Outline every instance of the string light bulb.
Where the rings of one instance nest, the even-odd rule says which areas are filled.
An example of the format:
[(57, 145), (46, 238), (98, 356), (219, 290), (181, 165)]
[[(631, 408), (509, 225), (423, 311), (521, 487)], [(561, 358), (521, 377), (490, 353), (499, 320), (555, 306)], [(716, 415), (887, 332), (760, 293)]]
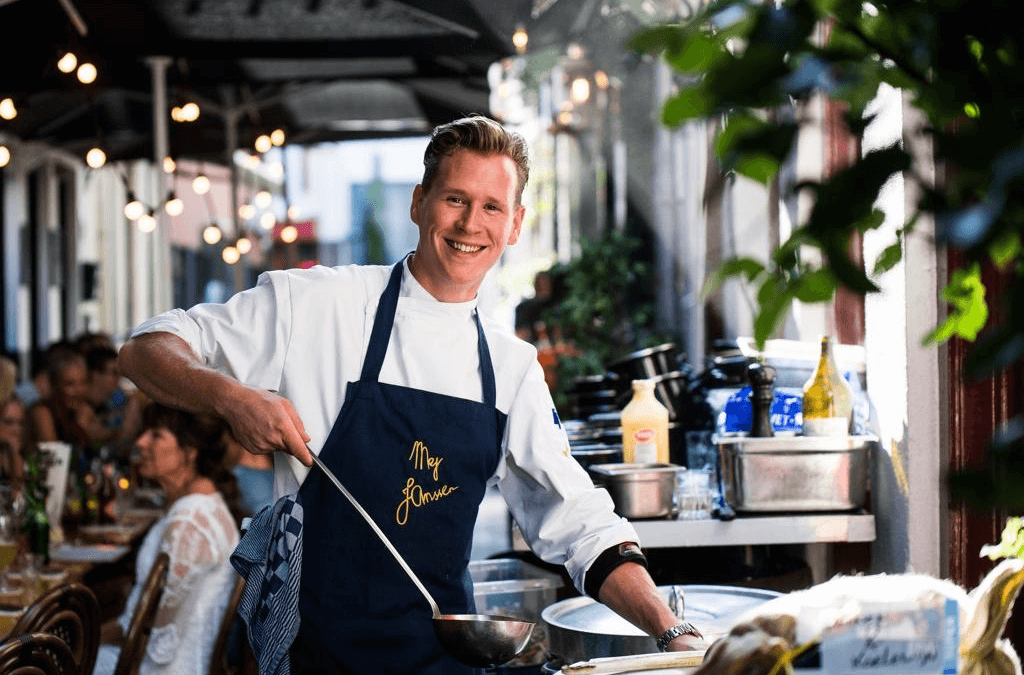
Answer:
[(195, 122), (199, 117), (200, 113), (200, 109), (197, 103), (191, 101), (184, 104), (181, 109), (183, 120), (187, 122)]
[(235, 246), (229, 245), (222, 250), (221, 255), (224, 262), (230, 265), (236, 264), (240, 258), (240, 252)]
[(211, 183), (209, 178), (204, 173), (200, 173), (194, 177), (192, 185), (193, 189), (196, 194), (201, 196), (207, 194), (211, 188)]
[(0, 102), (0, 118), (2, 118), (9, 121), (14, 119), (18, 115), (17, 110), (13, 100), (11, 97), (4, 97)]
[(282, 228), (279, 235), (282, 242), (288, 244), (295, 242), (298, 237), (298, 230), (293, 224), (289, 224)]
[(287, 218), (290, 220), (297, 220), (299, 211), (297, 206), (293, 205), (289, 205), (286, 211)]
[(66, 74), (70, 74), (76, 69), (78, 62), (76, 55), (72, 52), (68, 51), (58, 60), (57, 64), (58, 70)]
[(524, 54), (527, 50), (529, 38), (528, 34), (524, 26), (518, 24), (512, 36), (512, 41), (518, 55), (519, 54)]
[(123, 211), (126, 218), (131, 221), (136, 221), (145, 213), (145, 209), (142, 203), (137, 199), (132, 191), (128, 191), (128, 201), (125, 205)]
[(174, 159), (170, 156), (166, 156), (163, 160), (163, 169), (164, 173), (170, 174), (176, 172), (176, 163)]
[(6, 145), (0, 144), (0, 169), (8, 165), (10, 161), (11, 157), (11, 153), (9, 149)]
[(238, 212), (239, 216), (242, 220), (249, 220), (255, 217), (256, 211), (255, 207), (251, 204), (246, 203), (239, 206)]
[(254, 203), (257, 208), (262, 209), (268, 208), (272, 202), (272, 196), (270, 192), (266, 190), (259, 190), (254, 197)]
[(582, 76), (574, 79), (571, 84), (570, 89), (570, 96), (574, 103), (579, 104), (585, 103), (590, 98), (590, 84), (588, 79)]
[(274, 214), (270, 212), (266, 212), (260, 215), (260, 224), (263, 229), (267, 231), (271, 230), (276, 223), (276, 218)]
[(202, 235), (203, 241), (209, 245), (215, 245), (222, 239), (223, 235), (222, 231), (216, 223), (212, 223), (203, 230)]
[(237, 239), (234, 245), (237, 250), (240, 254), (245, 255), (251, 251), (252, 247), (252, 241), (247, 236), (243, 235)]
[(156, 228), (157, 222), (153, 212), (149, 211), (138, 218), (136, 224), (139, 230), (144, 233), (152, 233)]
[(270, 150), (273, 144), (270, 136), (266, 134), (261, 134), (255, 139), (254, 147), (258, 153), (265, 153)]
[(88, 166), (94, 169), (98, 169), (105, 165), (107, 158), (105, 153), (100, 147), (92, 147), (87, 153), (85, 159)]
[(91, 63), (86, 62), (79, 65), (77, 72), (77, 76), (80, 82), (84, 84), (90, 84), (96, 80), (98, 74), (96, 66)]
[(164, 208), (167, 214), (173, 217), (181, 215), (184, 210), (184, 203), (182, 199), (178, 197), (173, 190), (168, 195), (168, 197), (164, 204)]
[(271, 132), (270, 137), (271, 142), (273, 146), (280, 147), (284, 145), (285, 139), (285, 133), (283, 129), (277, 128)]

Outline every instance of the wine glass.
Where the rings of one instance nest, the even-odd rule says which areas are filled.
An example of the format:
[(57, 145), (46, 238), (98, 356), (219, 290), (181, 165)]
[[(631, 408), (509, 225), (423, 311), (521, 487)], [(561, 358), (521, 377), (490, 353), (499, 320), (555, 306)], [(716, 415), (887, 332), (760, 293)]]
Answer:
[(0, 484), (0, 593), (6, 594), (17, 591), (9, 582), (8, 573), (17, 554), (18, 546), (17, 538), (18, 530), (16, 519), (16, 514), (9, 484)]

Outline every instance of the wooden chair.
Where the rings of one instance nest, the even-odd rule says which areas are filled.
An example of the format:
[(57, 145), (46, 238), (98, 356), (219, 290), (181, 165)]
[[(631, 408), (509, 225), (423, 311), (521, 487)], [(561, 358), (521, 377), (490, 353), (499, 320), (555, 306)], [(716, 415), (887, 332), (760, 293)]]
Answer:
[(92, 672), (96, 660), (100, 636), (100, 612), (97, 598), (90, 589), (79, 583), (69, 583), (54, 588), (36, 600), (25, 612), (11, 630), (10, 635), (17, 636), (24, 634), (43, 633), (54, 635), (64, 641), (70, 649), (74, 658), (77, 672), (88, 674)]
[(157, 557), (140, 593), (139, 600), (134, 612), (114, 671), (114, 675), (137, 675), (155, 620), (160, 599), (166, 583), (170, 562), (169, 554), (161, 552)]
[[(245, 587), (245, 579), (237, 574), (235, 583), (218, 630), (218, 635), (213, 647), (208, 675), (238, 675), (242, 672), (241, 663), (233, 663), (229, 657), (229, 650), (233, 629), (236, 623), (237, 609)], [(246, 643), (240, 646), (248, 647), (247, 642), (243, 636), (241, 642)]]
[(0, 675), (75, 675), (79, 674), (71, 648), (59, 637), (46, 633), (26, 633), (9, 639), (0, 645)]

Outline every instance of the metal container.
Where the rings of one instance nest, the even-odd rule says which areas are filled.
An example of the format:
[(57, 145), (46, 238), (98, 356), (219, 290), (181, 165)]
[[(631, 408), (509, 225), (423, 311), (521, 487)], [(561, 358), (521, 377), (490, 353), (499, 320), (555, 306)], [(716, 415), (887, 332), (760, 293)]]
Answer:
[(679, 358), (677, 352), (677, 347), (673, 342), (660, 345), (637, 351), (618, 358), (608, 363), (606, 368), (618, 376), (619, 380), (618, 388), (622, 391), (629, 391), (633, 379), (648, 379), (660, 375), (677, 371), (679, 367)]
[(667, 518), (674, 514), (673, 496), (678, 470), (683, 467), (674, 464), (652, 463), (617, 463), (590, 466), (589, 470), (596, 483), (604, 487), (610, 495), (615, 506), (615, 511), (625, 518), (634, 519)]
[(711, 441), (717, 446), (721, 467), (721, 480), (724, 499), (738, 512), (848, 511), (864, 507), (870, 446), (878, 440), (875, 436), (811, 437), (797, 435), (754, 438), (743, 435), (715, 435)]
[[(595, 658), (658, 652), (655, 640), (604, 605), (588, 597), (575, 597), (549, 605), (541, 614), (544, 624), (547, 628), (551, 652), (567, 664)], [(708, 643), (727, 633), (741, 614), (779, 595), (774, 591), (738, 587), (705, 585), (682, 585), (678, 586), (658, 586), (658, 593), (670, 604), (681, 588), (685, 601), (685, 612), (675, 611), (702, 631)]]

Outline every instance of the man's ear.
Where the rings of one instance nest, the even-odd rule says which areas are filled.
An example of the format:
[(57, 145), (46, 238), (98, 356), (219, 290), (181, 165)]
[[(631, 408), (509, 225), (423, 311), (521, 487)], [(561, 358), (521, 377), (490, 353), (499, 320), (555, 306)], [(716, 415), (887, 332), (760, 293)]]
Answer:
[(516, 244), (519, 238), (525, 213), (525, 207), (521, 205), (516, 206), (513, 218), (513, 226), (507, 241), (507, 245), (512, 245)]
[(418, 183), (414, 189), (410, 206), (410, 217), (412, 221), (418, 225), (420, 221), (420, 211), (424, 193), (423, 187)]

